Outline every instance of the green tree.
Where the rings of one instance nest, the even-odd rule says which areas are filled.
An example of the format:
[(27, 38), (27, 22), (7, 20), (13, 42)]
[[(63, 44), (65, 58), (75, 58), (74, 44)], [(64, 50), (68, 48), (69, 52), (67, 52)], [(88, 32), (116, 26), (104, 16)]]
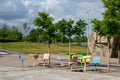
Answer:
[(69, 38), (69, 55), (71, 52), (71, 38), (74, 33), (73, 25), (74, 21), (75, 20), (69, 19), (69, 21), (67, 21), (67, 23), (65, 31), (66, 34)]
[(24, 22), (23, 24), (23, 28), (25, 32), (24, 40), (26, 41), (27, 39), (28, 41), (27, 36), (30, 29), (30, 26), (28, 26), (27, 22)]
[[(93, 30), (99, 34), (100, 36), (104, 36), (107, 37), (108, 41), (108, 49), (110, 46), (110, 39), (113, 37), (120, 37), (120, 1), (118, 0), (102, 0), (103, 4), (104, 4), (105, 12), (103, 14), (103, 20), (99, 20), (95, 19), (92, 21), (93, 25)], [(110, 48), (108, 51), (108, 70), (107, 68), (108, 72), (110, 68)]]
[(31, 30), (29, 35), (28, 36), (28, 41), (37, 42), (39, 43), (40, 39), (40, 33), (42, 33), (42, 30), (39, 28)]
[(12, 29), (11, 28), (8, 35), (8, 39), (12, 41), (18, 41), (22, 40), (22, 33), (20, 32), (19, 31), (17, 27), (15, 26), (13, 26)]
[[(71, 46), (70, 43), (71, 45), (71, 38), (74, 33), (73, 24), (74, 24), (74, 20), (70, 19), (68, 21), (64, 19), (61, 20), (56, 23), (57, 25), (59, 34), (62, 36), (62, 40), (63, 40), (63, 39), (66, 35), (69, 39), (69, 55), (71, 51), (70, 52), (71, 48), (70, 50)], [(63, 42), (64, 41), (62, 41), (62, 42)]]
[(23, 27), (25, 31), (25, 32), (27, 36), (29, 29), (30, 31), (30, 26), (28, 26), (27, 22), (24, 22), (23, 25)]
[(57, 33), (58, 33), (61, 39), (62, 44), (63, 42), (63, 40), (65, 39), (63, 39), (66, 35), (65, 29), (67, 24), (67, 21), (65, 19), (61, 19), (63, 20), (58, 21), (55, 25), (57, 29)]
[(74, 33), (76, 36), (80, 45), (81, 42), (81, 38), (85, 33), (87, 23), (84, 22), (86, 21), (79, 19), (76, 23), (74, 27)]
[[(42, 33), (40, 32), (44, 39), (47, 41), (48, 45), (48, 53), (51, 53), (50, 48), (50, 44), (52, 41), (52, 40), (55, 36), (55, 30), (56, 32), (55, 27), (53, 23), (54, 18), (49, 15), (49, 14), (42, 12), (38, 12), (38, 15), (36, 19), (35, 17), (34, 24), (39, 27), (42, 31)], [(50, 64), (50, 59), (49, 62)]]
[(5, 24), (3, 24), (1, 29), (0, 30), (0, 39), (3, 40), (7, 40), (7, 39), (9, 33), (9, 29), (7, 25)]

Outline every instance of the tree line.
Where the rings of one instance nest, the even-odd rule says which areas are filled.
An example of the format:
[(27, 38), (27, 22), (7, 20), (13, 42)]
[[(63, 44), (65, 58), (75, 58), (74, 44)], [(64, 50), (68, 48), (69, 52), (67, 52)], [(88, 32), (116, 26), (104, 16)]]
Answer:
[(0, 40), (1, 42), (18, 41), (24, 41), (35, 42), (39, 42), (46, 43), (44, 42), (55, 43), (59, 42), (64, 43), (68, 43), (69, 41), (74, 42), (80, 44), (82, 42), (86, 42), (87, 40), (87, 38), (85, 34), (86, 27), (87, 23), (84, 20), (80, 19), (77, 21), (76, 22), (72, 19), (67, 19), (69, 20), (63, 19), (62, 19), (55, 23), (54, 20), (54, 18), (47, 13), (42, 12), (38, 12), (38, 17), (33, 21), (35, 26), (39, 26), (37, 28), (31, 29), (30, 25), (29, 27), (27, 23), (28, 22), (24, 22), (22, 25), (22, 29), (23, 28), (25, 33), (20, 32), (17, 26), (12, 26), (12, 27), (11, 29), (8, 25), (4, 24), (1, 26), (0, 33)]
[(11, 42), (18, 41), (22, 41), (22, 37), (23, 35), (18, 29), (16, 26), (12, 26), (12, 28), (11, 28), (7, 26), (9, 25), (3, 24), (1, 29), (0, 30), (0, 42)]

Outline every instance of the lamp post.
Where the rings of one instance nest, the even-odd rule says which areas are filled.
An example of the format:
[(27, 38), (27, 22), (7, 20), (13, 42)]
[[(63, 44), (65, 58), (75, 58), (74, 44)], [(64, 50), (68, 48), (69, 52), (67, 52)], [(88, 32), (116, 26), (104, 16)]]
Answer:
[(85, 12), (87, 15), (88, 20), (88, 24), (87, 33), (88, 31), (87, 35), (88, 39), (87, 37), (87, 55), (89, 52), (88, 42), (89, 40), (89, 15), (90, 9), (88, 7), (87, 10)]

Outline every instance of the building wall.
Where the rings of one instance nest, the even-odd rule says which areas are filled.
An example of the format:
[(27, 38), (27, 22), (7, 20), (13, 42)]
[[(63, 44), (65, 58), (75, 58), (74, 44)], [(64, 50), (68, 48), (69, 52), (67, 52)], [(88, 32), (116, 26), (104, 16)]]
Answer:
[[(89, 52), (92, 54), (96, 53), (98, 55), (106, 57), (109, 49), (107, 43), (107, 38), (106, 37), (102, 37), (97, 34), (98, 33), (92, 32), (89, 38), (88, 42)], [(110, 53), (112, 52), (112, 48), (113, 40), (112, 38), (110, 41)], [(110, 54), (110, 55), (111, 55), (112, 54)]]

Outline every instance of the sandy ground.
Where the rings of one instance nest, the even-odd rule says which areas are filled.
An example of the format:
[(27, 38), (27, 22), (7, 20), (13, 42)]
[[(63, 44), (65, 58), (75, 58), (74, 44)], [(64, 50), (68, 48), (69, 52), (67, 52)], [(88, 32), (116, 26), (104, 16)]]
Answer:
[[(85, 72), (80, 72), (78, 71), (83, 69), (75, 66), (74, 65), (75, 70), (74, 71), (70, 71), (69, 67), (67, 66), (64, 67), (58, 66), (59, 61), (56, 60), (57, 55), (52, 55), (51, 66), (49, 66), (43, 67), (40, 63), (44, 62), (41, 60), (43, 59), (36, 61), (36, 66), (34, 67), (32, 67), (32, 61), (26, 60), (24, 63), (24, 67), (21, 67), (21, 64), (16, 53), (14, 52), (9, 53), (11, 54), (5, 54), (0, 52), (0, 80), (120, 80), (120, 65), (114, 64), (118, 62), (117, 61), (116, 59), (111, 59), (111, 63), (114, 65), (116, 65), (110, 68), (110, 72), (106, 72), (106, 66), (99, 66), (97, 67), (97, 71), (95, 74), (93, 71), (93, 66), (89, 66), (87, 67), (87, 71)], [(103, 57), (102, 62), (104, 65), (107, 62), (105, 57), (104, 59)], [(22, 54), (26, 57), (28, 57), (28, 55), (26, 55)], [(4, 53), (8, 53), (10, 52), (6, 52)], [(41, 56), (42, 58), (42, 55)]]

